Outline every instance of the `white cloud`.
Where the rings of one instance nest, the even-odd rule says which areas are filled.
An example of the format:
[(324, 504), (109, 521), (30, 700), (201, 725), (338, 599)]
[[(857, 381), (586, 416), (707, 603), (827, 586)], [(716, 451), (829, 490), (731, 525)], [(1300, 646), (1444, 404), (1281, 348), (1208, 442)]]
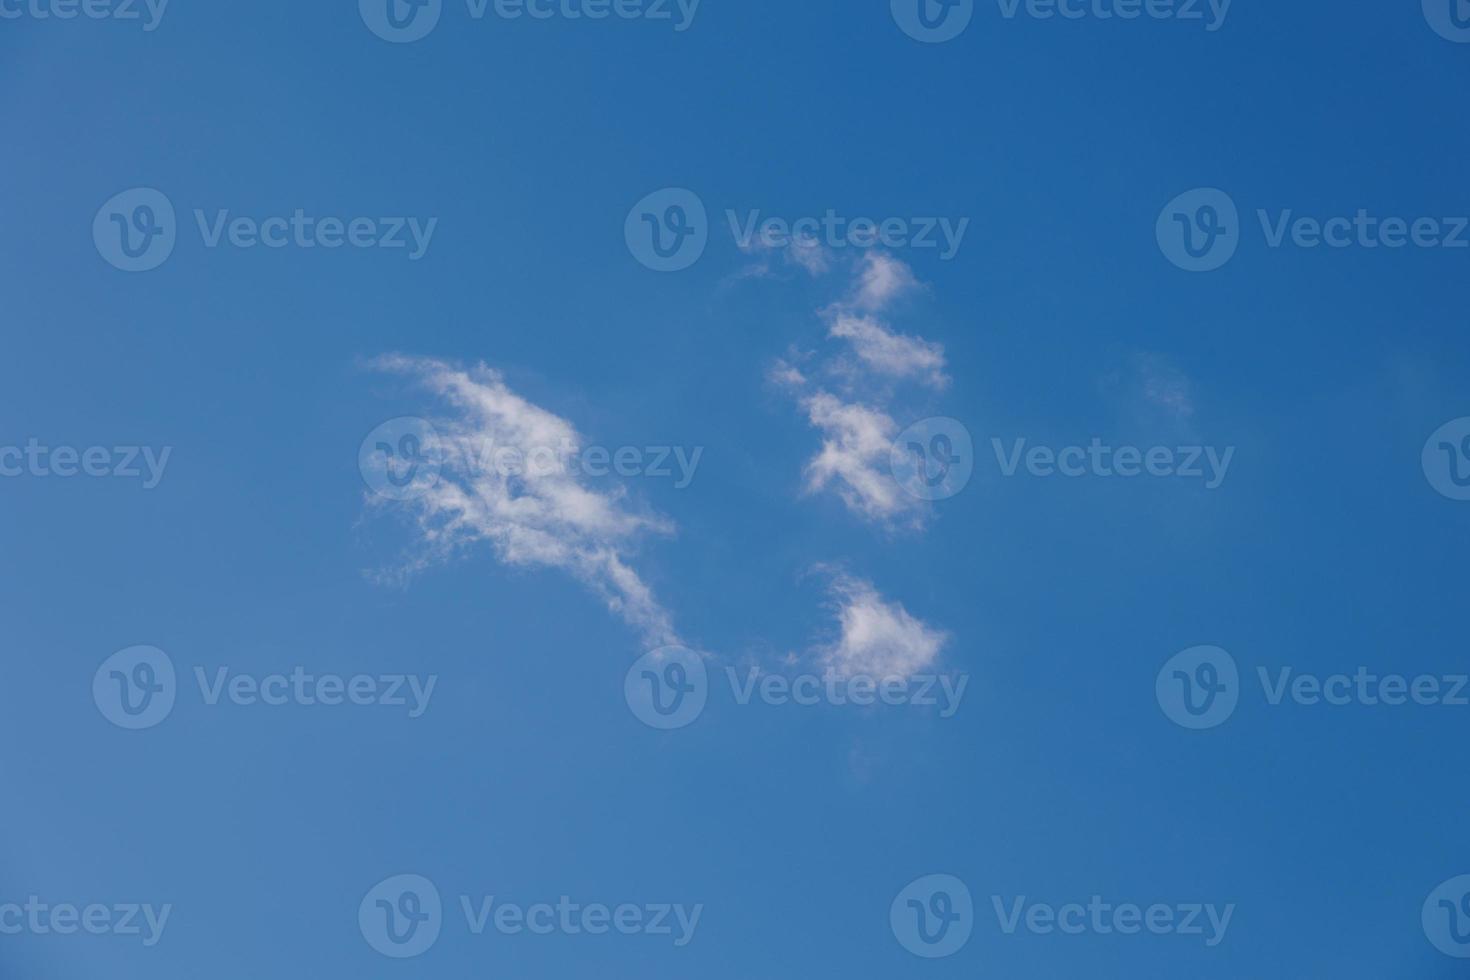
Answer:
[(867, 252), (861, 260), (856, 287), (851, 302), (857, 309), (872, 313), (880, 312), (901, 296), (917, 288), (919, 284), (911, 268), (901, 261), (881, 252)]
[(943, 345), (915, 337), (893, 333), (874, 317), (837, 312), (833, 319), (830, 336), (847, 340), (863, 363), (874, 373), (901, 379), (915, 378), (941, 391), (950, 381), (944, 370), (946, 363)]
[(890, 462), (892, 442), (898, 431), (898, 425), (885, 413), (859, 404), (847, 403), (822, 390), (801, 400), (811, 425), (822, 431), (823, 444), (819, 453), (808, 462), (805, 472), (807, 491), (814, 493), (833, 486), (850, 510), (868, 520), (921, 525), (928, 512), (924, 502), (906, 493), (892, 476)]
[(535, 453), (570, 453), (582, 440), (569, 422), (521, 398), (507, 387), (499, 373), (481, 364), (469, 370), (435, 359), (389, 355), (371, 362), (376, 369), (410, 376), (453, 408), (451, 417), (433, 420), (446, 450), (438, 481), (428, 492), (402, 503), (414, 514), (424, 553), (411, 567), (451, 557), (457, 550), (477, 542), (488, 542), (502, 561), (511, 565), (552, 567), (568, 572), (603, 598), (610, 610), (640, 632), (645, 642), (657, 646), (679, 643), (671, 617), (626, 559), (632, 544), (643, 532), (669, 533), (673, 527), (664, 519), (632, 510), (621, 489), (597, 490), (583, 485), (575, 466), (523, 466), (518, 473), (484, 463), (487, 450), (513, 450), (533, 459)]
[(799, 268), (814, 278), (827, 273), (831, 267), (831, 252), (817, 240), (797, 237), (785, 246), (770, 245), (755, 239), (743, 242), (737, 241), (737, 247), (747, 255), (755, 256), (758, 261), (743, 268), (734, 278), (741, 279), (765, 279), (778, 278), (772, 264), (777, 254), (785, 266)]
[(909, 677), (933, 667), (950, 637), (946, 632), (932, 627), (911, 615), (901, 604), (885, 600), (871, 582), (840, 574), (833, 581), (831, 595), (836, 607), (840, 635), (836, 642), (820, 650), (819, 655), (828, 672), (841, 677), (863, 675), (878, 678)]

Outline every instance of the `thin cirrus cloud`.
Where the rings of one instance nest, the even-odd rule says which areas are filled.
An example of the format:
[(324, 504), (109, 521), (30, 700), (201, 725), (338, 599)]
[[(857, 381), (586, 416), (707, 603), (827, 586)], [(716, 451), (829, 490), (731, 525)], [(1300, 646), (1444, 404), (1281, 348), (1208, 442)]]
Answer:
[(880, 318), (898, 299), (922, 287), (908, 265), (883, 253), (865, 253), (858, 261), (848, 296), (820, 312), (829, 324), (829, 337), (845, 341), (857, 357), (856, 365), (838, 358), (827, 363), (823, 371), (840, 382), (841, 396), (812, 382), (807, 373), (787, 359), (778, 360), (767, 373), (770, 382), (795, 393), (810, 425), (822, 434), (822, 447), (804, 468), (803, 491), (809, 495), (828, 490), (834, 491), (852, 513), (866, 521), (892, 527), (921, 528), (932, 513), (931, 504), (905, 492), (892, 477), (890, 460), (893, 440), (901, 429), (883, 403), (892, 399), (891, 382), (909, 379), (938, 390), (949, 386), (943, 345), (892, 332)]
[(900, 603), (886, 600), (870, 582), (839, 572), (834, 576), (830, 592), (836, 611), (840, 633), (836, 640), (818, 650), (819, 659), (830, 674), (840, 677), (908, 678), (934, 667), (949, 638), (948, 633), (930, 626), (912, 615)]
[(439, 480), (426, 492), (403, 503), (412, 513), (421, 549), (407, 571), (450, 558), (464, 549), (484, 542), (506, 565), (550, 567), (564, 571), (592, 590), (651, 647), (678, 644), (672, 617), (628, 561), (632, 546), (642, 535), (671, 533), (672, 525), (664, 518), (634, 511), (621, 488), (603, 491), (586, 486), (575, 467), (565, 465), (565, 454), (555, 457), (562, 465), (507, 467), (485, 464), (491, 455), (502, 450), (516, 450), (522, 459), (568, 453), (582, 441), (571, 423), (515, 394), (498, 372), (482, 364), (467, 369), (441, 360), (392, 354), (369, 362), (374, 369), (411, 378), (443, 401), (451, 412), (433, 420), (442, 446)]
[(897, 380), (913, 380), (941, 391), (949, 385), (944, 349), (941, 344), (892, 331), (880, 316), (898, 299), (921, 288), (912, 270), (903, 262), (883, 253), (867, 253), (860, 262), (851, 296), (847, 301), (835, 304), (825, 312), (830, 322), (829, 336), (847, 341), (863, 365), (874, 374)]
[(891, 476), (890, 461), (893, 441), (900, 429), (895, 421), (884, 412), (859, 404), (845, 402), (825, 391), (818, 391), (803, 398), (801, 403), (811, 425), (823, 434), (822, 448), (806, 465), (804, 472), (804, 490), (812, 494), (833, 488), (851, 512), (871, 522), (922, 526), (928, 514), (927, 503), (905, 492)]

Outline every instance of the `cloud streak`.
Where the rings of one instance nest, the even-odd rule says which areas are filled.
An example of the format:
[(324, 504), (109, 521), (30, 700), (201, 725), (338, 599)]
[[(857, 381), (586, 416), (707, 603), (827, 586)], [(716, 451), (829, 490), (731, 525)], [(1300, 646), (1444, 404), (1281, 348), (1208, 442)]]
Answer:
[(668, 520), (633, 509), (622, 490), (601, 491), (585, 486), (575, 466), (528, 467), (514, 474), (501, 467), (481, 465), (486, 447), (517, 449), (528, 456), (552, 451), (571, 453), (582, 441), (571, 423), (515, 394), (498, 372), (482, 364), (467, 369), (441, 360), (392, 354), (371, 361), (372, 369), (409, 377), (448, 405), (449, 414), (433, 420), (443, 444), (443, 461), (438, 480), (424, 494), (403, 502), (415, 521), (421, 552), (407, 570), (414, 571), (483, 542), (507, 565), (548, 567), (566, 572), (594, 592), (650, 646), (680, 643), (670, 615), (627, 559), (635, 543), (643, 535), (672, 533)]

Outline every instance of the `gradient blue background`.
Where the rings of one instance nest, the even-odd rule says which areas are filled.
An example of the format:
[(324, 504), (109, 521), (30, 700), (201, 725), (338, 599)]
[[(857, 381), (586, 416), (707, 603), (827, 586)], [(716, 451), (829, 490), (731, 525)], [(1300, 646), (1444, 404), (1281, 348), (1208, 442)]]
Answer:
[[(1154, 674), (1180, 648), (1217, 642), (1243, 665), (1462, 673), (1469, 506), (1436, 496), (1419, 469), (1424, 438), (1469, 408), (1470, 253), (1266, 249), (1257, 231), (1223, 271), (1191, 276), (1165, 262), (1153, 239), (1158, 209), (1189, 187), (1223, 187), (1242, 213), (1466, 215), (1464, 97), (1470, 52), (1431, 33), (1415, 0), (1375, 4), (1236, 2), (1222, 32), (1180, 22), (1006, 21), (986, 3), (958, 41), (920, 46), (894, 27), (886, 0), (706, 0), (688, 33), (650, 22), (470, 22), (456, 2), (426, 41), (394, 47), (367, 32), (353, 3), (173, 3), (157, 32), (115, 22), (0, 22), (5, 164), (0, 196), (4, 357), (0, 444), (169, 444), (176, 450), (159, 490), (114, 480), (0, 479), (0, 605), (5, 623), (0, 764), (7, 792), (0, 900), (174, 903), (160, 946), (106, 937), (3, 937), (0, 974), (24, 978), (258, 976), (1030, 977), (1463, 976), (1421, 934), (1419, 908), (1432, 887), (1469, 869), (1464, 709), (1267, 708), (1256, 692), (1224, 728), (1197, 735), (1171, 725), (1154, 704)], [(390, 349), (495, 364), (517, 390), (604, 443), (705, 445), (693, 487), (639, 480), (633, 490), (680, 525), (638, 561), (690, 639), (721, 655), (774, 660), (828, 626), (811, 562), (839, 560), (954, 638), (946, 663), (974, 676), (960, 715), (735, 706), (719, 694), (694, 728), (663, 736), (636, 722), (620, 697), (639, 640), (563, 574), (505, 569), (486, 551), (394, 590), (370, 582), (399, 546), (392, 523), (365, 519), (357, 444), (381, 420), (426, 409), (423, 397), (358, 365)], [(964, 420), (982, 446), (979, 476), (924, 536), (887, 536), (857, 522), (831, 497), (797, 500), (800, 464), (817, 440), (762, 374), (789, 343), (818, 344), (832, 281), (729, 282), (744, 262), (721, 225), (699, 265), (673, 276), (643, 270), (623, 246), (623, 217), (642, 195), (669, 184), (694, 188), (712, 210), (971, 217), (959, 257), (901, 252), (931, 289), (897, 325), (945, 344), (956, 384), (931, 408)], [(189, 684), (167, 723), (141, 734), (114, 729), (90, 701), (92, 671), (113, 651), (144, 642), (164, 648), (181, 668), (439, 673), (433, 708), (419, 721), (372, 710), (204, 708)], [(378, 957), (357, 934), (356, 903), (375, 882), (399, 871), (428, 875), (444, 895), (706, 904), (695, 943), (679, 951), (652, 937), (469, 937), (454, 919), (429, 955), (403, 964)], [(1240, 447), (1226, 485), (1212, 494), (1178, 482), (997, 479), (987, 440), (1176, 442), (1181, 434), (1110, 383), (1144, 352), (1166, 357), (1194, 382), (1193, 440)], [(239, 213), (440, 216), (430, 254), (203, 249), (187, 212), (195, 207)], [(1062, 904), (1098, 893), (1116, 901), (1239, 903), (1227, 940), (1000, 935), (988, 910), (992, 893)], [(960, 875), (975, 893), (982, 923), (963, 953), (938, 963), (913, 959), (888, 932), (888, 903), (908, 881), (930, 871)], [(181, 212), (181, 243), (162, 269), (129, 277), (99, 259), (89, 226), (104, 199), (139, 184), (164, 189)]]

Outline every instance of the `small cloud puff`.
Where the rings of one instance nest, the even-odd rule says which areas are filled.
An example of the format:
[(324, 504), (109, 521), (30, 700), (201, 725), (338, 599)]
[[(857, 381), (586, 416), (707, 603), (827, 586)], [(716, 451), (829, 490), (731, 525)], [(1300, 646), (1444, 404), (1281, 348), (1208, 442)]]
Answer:
[(835, 605), (840, 632), (836, 641), (818, 651), (821, 662), (830, 674), (845, 678), (859, 675), (880, 678), (907, 678), (933, 668), (949, 639), (949, 633), (930, 626), (912, 615), (899, 603), (886, 600), (869, 581), (838, 573), (831, 586), (831, 597)]

